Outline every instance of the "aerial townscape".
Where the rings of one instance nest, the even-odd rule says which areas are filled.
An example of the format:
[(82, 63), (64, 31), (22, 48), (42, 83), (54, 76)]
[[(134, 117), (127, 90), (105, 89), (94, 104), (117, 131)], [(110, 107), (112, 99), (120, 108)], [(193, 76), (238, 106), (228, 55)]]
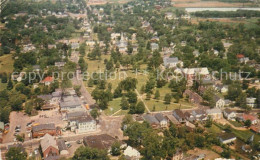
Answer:
[(260, 160), (260, 0), (254, 0), (0, 0), (0, 160), (146, 160)]

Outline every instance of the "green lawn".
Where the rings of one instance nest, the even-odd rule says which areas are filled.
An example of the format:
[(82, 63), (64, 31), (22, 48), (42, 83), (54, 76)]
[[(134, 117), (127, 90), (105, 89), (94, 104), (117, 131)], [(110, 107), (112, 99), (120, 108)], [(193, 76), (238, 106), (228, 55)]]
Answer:
[(1, 91), (5, 89), (6, 89), (7, 83), (1, 83), (1, 78), (0, 80), (0, 91)]
[(243, 127), (243, 124), (239, 122), (235, 121), (229, 121), (230, 123), (236, 127)]
[(109, 108), (104, 111), (106, 115), (111, 115), (115, 113), (116, 112), (121, 109), (120, 105), (121, 101), (121, 98), (115, 98), (117, 99), (113, 99), (113, 101), (110, 101), (108, 107)]
[(214, 124), (211, 124), (213, 125), (209, 128), (207, 128), (207, 131), (213, 133), (217, 134), (222, 132), (222, 130)]
[(6, 55), (0, 56), (0, 73), (6, 72), (7, 73), (11, 73), (13, 70), (13, 66), (14, 60), (12, 58), (12, 54), (8, 54)]

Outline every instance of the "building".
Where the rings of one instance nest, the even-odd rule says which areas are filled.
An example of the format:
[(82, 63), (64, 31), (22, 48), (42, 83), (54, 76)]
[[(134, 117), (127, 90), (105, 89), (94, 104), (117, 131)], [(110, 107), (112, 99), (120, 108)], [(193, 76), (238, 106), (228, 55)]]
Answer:
[(243, 113), (243, 114), (238, 116), (238, 119), (244, 122), (248, 120), (250, 120), (252, 125), (254, 125), (258, 123), (259, 121), (259, 120), (256, 116), (249, 114), (247, 114)]
[(39, 83), (42, 83), (46, 86), (48, 86), (52, 83), (54, 82), (54, 78), (49, 76), (47, 77), (46, 77)]
[(100, 135), (96, 135), (84, 137), (83, 140), (84, 145), (92, 148), (103, 149), (110, 149), (110, 148), (112, 145), (116, 140), (115, 138), (107, 134), (102, 134)]
[(75, 42), (74, 42), (72, 43), (71, 44), (71, 49), (76, 50), (77, 48), (78, 50), (80, 46), (79, 43)]
[(191, 113), (196, 120), (199, 121), (203, 121), (207, 119), (207, 115), (205, 110), (201, 109), (195, 109), (197, 110), (193, 110)]
[(247, 105), (253, 108), (256, 107), (256, 98), (252, 97), (248, 97), (250, 98), (246, 98), (246, 101)]
[(183, 62), (178, 59), (178, 57), (174, 57), (170, 58), (168, 57), (164, 57), (163, 59), (164, 67), (167, 68), (182, 67), (183, 67)]
[(78, 111), (82, 111), (83, 107), (82, 108), (82, 103), (79, 97), (75, 95), (67, 95), (69, 96), (64, 96), (61, 98), (60, 105), (60, 110), (61, 112), (65, 111), (72, 112)]
[(224, 107), (225, 105), (225, 103), (224, 99), (223, 99), (220, 97), (216, 95), (214, 97), (215, 102), (215, 106), (216, 108), (220, 108), (220, 109)]
[(57, 143), (60, 155), (63, 156), (64, 155), (68, 155), (69, 154), (67, 145), (66, 145), (64, 140), (58, 140)]
[(158, 128), (160, 125), (160, 123), (153, 115), (149, 114), (145, 114), (144, 116), (143, 114), (143, 119), (149, 123), (153, 128)]
[(172, 115), (166, 115), (167, 121), (168, 119), (168, 124), (170, 124), (170, 122), (173, 123), (173, 124), (178, 126), (182, 124)]
[(94, 131), (96, 131), (97, 127), (96, 121), (90, 116), (86, 116), (88, 117), (83, 117), (75, 118), (74, 120), (70, 120), (70, 124), (72, 121), (75, 125), (76, 122), (76, 130), (75, 128), (76, 133), (84, 133)]
[(160, 127), (167, 127), (168, 124), (167, 119), (162, 115), (164, 114), (158, 113), (153, 116), (159, 121), (160, 124)]
[(119, 50), (120, 53), (126, 53), (127, 51), (127, 45), (128, 47), (127, 41), (122, 32), (121, 34), (121, 38), (119, 42), (117, 42), (117, 46)]
[(234, 134), (230, 133), (225, 133), (223, 134), (218, 137), (221, 143), (225, 144), (229, 144), (234, 142), (235, 140), (236, 142), (236, 138)]
[(173, 112), (173, 116), (181, 123), (187, 122), (186, 121), (186, 119), (184, 113), (179, 109), (175, 109)]
[(159, 50), (159, 45), (156, 43), (151, 43), (151, 49), (152, 51)]
[(135, 149), (130, 146), (128, 146), (124, 151), (123, 153), (126, 159), (129, 160), (139, 160), (141, 156), (139, 151)]
[(54, 156), (58, 156), (59, 154), (59, 149), (56, 141), (55, 138), (48, 134), (45, 134), (43, 138), (40, 143), (41, 149), (42, 149), (43, 157), (45, 158)]
[(227, 110), (226, 108), (223, 112), (224, 117), (228, 120), (235, 121), (236, 119), (236, 114), (237, 116), (236, 112), (231, 110), (227, 108)]
[(55, 62), (55, 66), (59, 68), (61, 68), (65, 66), (66, 62)]
[(210, 109), (206, 110), (206, 112), (209, 118), (210, 117), (211, 117), (213, 121), (214, 120), (221, 119), (222, 117), (222, 113), (220, 109), (218, 108), (212, 108), (214, 109)]
[(53, 123), (49, 123), (51, 124), (42, 124), (35, 126), (32, 127), (32, 137), (34, 138), (41, 137), (48, 133), (49, 134), (53, 136), (57, 134), (56, 127), (55, 129), (55, 124)]

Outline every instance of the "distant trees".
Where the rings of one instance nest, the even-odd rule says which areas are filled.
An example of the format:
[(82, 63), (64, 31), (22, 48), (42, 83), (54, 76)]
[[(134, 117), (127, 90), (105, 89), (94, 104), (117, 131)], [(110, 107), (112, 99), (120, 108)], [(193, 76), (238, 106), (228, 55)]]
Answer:
[(27, 155), (26, 152), (23, 152), (21, 147), (11, 147), (6, 154), (6, 159), (9, 160), (25, 160), (27, 159)]
[(94, 159), (105, 160), (109, 160), (109, 156), (108, 158), (107, 151), (105, 150), (101, 150), (93, 148), (88, 147), (84, 147), (82, 146), (78, 148), (75, 152), (73, 158), (72, 156), (72, 160), (87, 159)]

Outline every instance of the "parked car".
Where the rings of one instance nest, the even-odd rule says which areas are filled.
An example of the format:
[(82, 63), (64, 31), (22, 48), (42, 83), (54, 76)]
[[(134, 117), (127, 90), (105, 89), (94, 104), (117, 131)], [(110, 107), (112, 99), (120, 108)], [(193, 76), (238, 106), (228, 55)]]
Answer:
[(82, 141), (81, 140), (77, 140), (76, 143), (78, 144), (82, 144)]
[(72, 146), (69, 142), (67, 145), (68, 149), (69, 148)]

